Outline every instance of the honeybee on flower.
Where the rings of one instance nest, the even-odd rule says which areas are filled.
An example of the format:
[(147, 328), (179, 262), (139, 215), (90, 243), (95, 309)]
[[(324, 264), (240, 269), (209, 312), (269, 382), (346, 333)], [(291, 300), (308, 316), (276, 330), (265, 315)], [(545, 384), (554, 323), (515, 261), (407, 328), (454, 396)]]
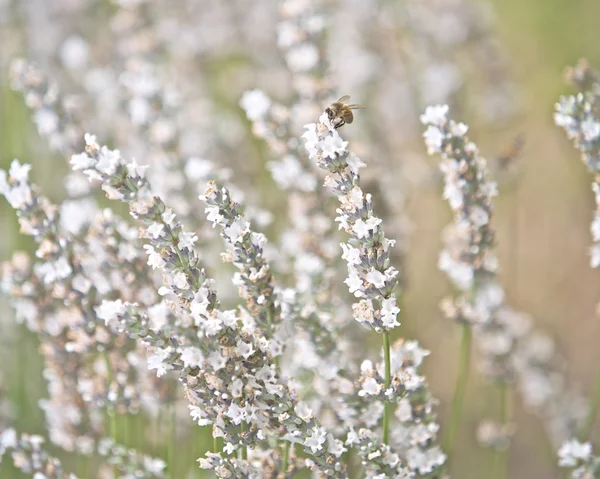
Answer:
[(366, 106), (355, 104), (347, 105), (346, 102), (350, 99), (350, 95), (344, 95), (335, 102), (328, 106), (325, 111), (327, 113), (328, 117), (332, 124), (336, 129), (346, 124), (350, 124), (354, 121), (353, 109), (362, 109)]

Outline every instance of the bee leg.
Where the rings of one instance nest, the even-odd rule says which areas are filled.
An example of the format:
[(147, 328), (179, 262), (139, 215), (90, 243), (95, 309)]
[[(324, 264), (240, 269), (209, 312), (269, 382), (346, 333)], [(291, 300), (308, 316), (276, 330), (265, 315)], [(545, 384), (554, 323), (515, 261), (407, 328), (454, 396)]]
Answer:
[(335, 125), (336, 130), (337, 129), (346, 124), (346, 123), (343, 119), (339, 119), (341, 120)]

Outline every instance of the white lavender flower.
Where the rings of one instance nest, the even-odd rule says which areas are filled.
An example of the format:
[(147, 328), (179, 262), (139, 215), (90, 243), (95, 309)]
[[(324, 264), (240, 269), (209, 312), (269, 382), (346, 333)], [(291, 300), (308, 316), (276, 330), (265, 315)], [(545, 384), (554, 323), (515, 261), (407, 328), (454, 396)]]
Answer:
[[(498, 262), (491, 250), (494, 242), (494, 232), (491, 226), (493, 208), (492, 199), (497, 193), (496, 184), (488, 179), (489, 173), (485, 159), (480, 156), (476, 145), (465, 136), (468, 128), (449, 119), (445, 106), (428, 107), (421, 119), (441, 132), (442, 142), (440, 146), (445, 184), (444, 194), (454, 212), (454, 219), (444, 232), (445, 248), (440, 255), (439, 266), (448, 276), (461, 294), (455, 299), (447, 298), (442, 301), (441, 309), (447, 317), (467, 325), (476, 325), (474, 338), (481, 355), (485, 374), (507, 388), (515, 379), (527, 405), (543, 416), (550, 437), (554, 440), (567, 437), (573, 433), (582, 414), (580, 400), (565, 388), (565, 381), (557, 367), (558, 362), (553, 354), (540, 357), (535, 346), (541, 334), (532, 328), (530, 318), (506, 305), (504, 292), (496, 278)], [(510, 424), (503, 423), (499, 427), (504, 431), (511, 431)], [(552, 345), (551, 340), (544, 335), (545, 341)], [(507, 440), (509, 435), (504, 435), (503, 440)]]
[[(211, 281), (199, 266), (198, 256), (194, 248), (181, 249), (179, 239), (183, 231), (182, 226), (171, 217), (168, 225), (162, 217), (167, 208), (159, 197), (153, 195), (149, 182), (145, 177), (131, 175), (119, 153), (99, 146), (91, 135), (86, 135), (86, 153), (93, 159), (92, 166), (83, 172), (90, 177), (100, 179), (105, 190), (108, 185), (119, 194), (119, 199), (128, 202), (132, 216), (149, 226), (157, 222), (164, 225), (163, 236), (142, 234), (165, 262), (161, 265), (165, 286), (178, 300), (173, 305), (181, 316), (191, 315), (194, 320), (193, 327), (177, 323), (164, 331), (154, 332), (148, 326), (147, 315), (139, 313), (136, 305), (128, 304), (124, 313), (113, 316), (114, 326), (126, 332), (130, 337), (141, 340), (156, 351), (151, 365), (160, 371), (176, 370), (186, 387), (186, 395), (192, 406), (202, 405), (205, 412), (213, 421), (213, 434), (222, 436), (228, 444), (245, 446), (252, 445), (283, 428), (284, 434), (283, 440), (300, 443), (310, 455), (316, 469), (328, 475), (344, 478), (344, 471), (338, 455), (331, 453), (325, 443), (314, 444), (314, 430), (325, 431), (315, 420), (296, 422), (294, 409), (296, 400), (286, 384), (279, 376), (273, 359), (271, 341), (248, 328), (247, 324), (233, 312), (219, 310), (215, 291), (211, 287)], [(233, 208), (223, 214), (232, 222), (224, 233), (233, 245), (256, 248), (262, 243), (259, 236), (248, 237), (248, 227)], [(230, 371), (236, 371), (236, 377), (247, 383), (242, 398), (216, 393), (231, 380)], [(184, 366), (182, 355), (187, 345), (199, 348), (206, 359), (201, 369)], [(175, 286), (173, 277), (184, 272), (189, 289)], [(97, 166), (107, 157), (112, 159), (109, 172)], [(122, 312), (122, 308), (106, 306), (102, 309)], [(259, 305), (267, 300), (253, 299)]]
[(559, 102), (555, 104), (556, 111), (554, 118), (556, 124), (562, 127), (575, 146), (581, 153), (582, 160), (593, 177), (592, 189), (596, 204), (596, 212), (590, 227), (593, 243), (590, 249), (591, 266), (595, 268), (600, 266), (599, 252), (600, 248), (600, 232), (598, 231), (600, 223), (600, 180), (598, 175), (600, 171), (600, 120), (597, 109), (600, 99), (600, 80), (597, 73), (591, 69), (588, 63), (582, 60), (577, 66), (568, 70), (568, 79), (581, 91), (575, 95), (561, 97)]
[[(331, 188), (341, 204), (336, 220), (351, 237), (350, 242), (342, 244), (343, 257), (346, 261), (349, 273), (346, 282), (354, 296), (361, 299), (353, 304), (354, 317), (359, 323), (384, 335), (384, 362), (374, 367), (370, 360), (362, 363), (358, 396), (368, 400), (367, 405), (383, 404), (384, 443), (388, 443), (389, 403), (399, 402), (406, 397), (419, 412), (404, 422), (403, 427), (412, 432), (425, 422), (434, 429), (428, 439), (408, 446), (399, 443), (398, 453), (393, 452), (386, 444), (379, 445), (375, 442), (373, 432), (362, 428), (358, 439), (361, 444), (359, 454), (366, 459), (365, 463), (369, 475), (390, 474), (394, 477), (408, 477), (415, 473), (439, 471), (445, 462), (445, 456), (435, 445), (437, 426), (431, 410), (432, 401), (424, 379), (416, 373), (425, 354), (416, 343), (407, 343), (408, 349), (390, 350), (387, 332), (399, 325), (397, 318), (399, 310), (394, 292), (397, 282), (398, 271), (390, 265), (389, 251), (395, 242), (386, 238), (381, 225), (382, 220), (374, 215), (371, 196), (361, 190), (359, 166), (365, 166), (347, 150), (348, 142), (342, 140), (337, 131), (331, 124), (326, 113), (322, 114), (318, 123), (307, 125), (304, 136), (310, 157), (329, 173), (325, 180), (325, 186)], [(381, 416), (381, 412), (369, 415), (375, 424)], [(415, 453), (420, 458), (430, 455), (431, 459), (424, 462), (415, 460)], [(415, 353), (413, 358), (410, 353), (411, 348)]]
[(341, 205), (336, 220), (351, 237), (350, 241), (342, 246), (348, 269), (347, 284), (351, 293), (361, 300), (353, 305), (354, 317), (361, 325), (378, 332), (388, 331), (399, 325), (397, 319), (395, 288), (397, 284), (398, 271), (390, 264), (390, 249), (396, 242), (385, 237), (381, 224), (382, 220), (373, 214), (372, 199), (371, 194), (364, 194), (360, 187), (360, 174), (351, 170), (347, 162), (350, 153), (347, 149), (348, 142), (343, 141), (324, 113), (317, 124), (306, 125), (307, 132), (303, 136), (306, 142), (306, 147), (312, 159), (317, 161), (319, 166), (329, 172), (324, 184), (333, 190)]
[(592, 445), (588, 442), (581, 442), (576, 439), (572, 439), (563, 443), (558, 453), (559, 457), (559, 466), (570, 469), (570, 473), (569, 477), (573, 479), (583, 479), (596, 477), (600, 471), (600, 458), (592, 454)]

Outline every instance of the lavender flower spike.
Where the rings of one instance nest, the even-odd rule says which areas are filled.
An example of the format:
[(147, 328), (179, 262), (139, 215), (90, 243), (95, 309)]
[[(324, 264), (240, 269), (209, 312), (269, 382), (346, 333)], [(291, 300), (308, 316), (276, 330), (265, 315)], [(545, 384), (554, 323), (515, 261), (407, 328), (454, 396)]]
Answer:
[(270, 336), (275, 322), (279, 321), (281, 311), (276, 298), (271, 270), (263, 255), (263, 247), (267, 241), (265, 235), (250, 230), (250, 224), (243, 216), (240, 205), (234, 202), (228, 189), (224, 187), (218, 188), (214, 181), (210, 181), (204, 195), (199, 197), (207, 203), (205, 210), (208, 220), (213, 222), (213, 227), (217, 225), (222, 227), (221, 235), (230, 249), (224, 257), (229, 259), (239, 271), (235, 276), (233, 281), (239, 288), (241, 297), (246, 301), (248, 310)]
[[(327, 114), (323, 112), (318, 122), (304, 126), (307, 130), (303, 136), (310, 158), (329, 173), (325, 180), (325, 186), (331, 187), (340, 204), (336, 220), (350, 236), (349, 242), (340, 244), (348, 267), (348, 277), (345, 282), (358, 301), (353, 304), (354, 318), (366, 328), (382, 334), (384, 364), (376, 369), (382, 373), (377, 375), (370, 361), (363, 362), (359, 396), (368, 397), (375, 401), (383, 401), (383, 437), (380, 443), (373, 431), (363, 428), (358, 433), (350, 431), (346, 444), (351, 445), (355, 444), (366, 468), (367, 477), (413, 477), (422, 473), (422, 469), (433, 474), (440, 472), (446, 457), (435, 445), (437, 426), (434, 421), (435, 417), (427, 406), (427, 418), (421, 418), (418, 413), (409, 418), (406, 413), (398, 417), (403, 425), (396, 430), (407, 432), (407, 438), (413, 429), (412, 419), (422, 423), (416, 427), (430, 431), (422, 441), (402, 441), (395, 437), (390, 438), (391, 405), (402, 403), (403, 409), (412, 411), (413, 400), (415, 405), (425, 398), (428, 407), (430, 398), (424, 379), (415, 374), (415, 368), (407, 367), (404, 360), (397, 368), (392, 368), (392, 350), (390, 346), (389, 332), (400, 324), (396, 318), (400, 311), (394, 291), (398, 282), (398, 271), (390, 265), (390, 249), (395, 242), (385, 237), (381, 224), (382, 220), (374, 215), (371, 195), (361, 190), (359, 169), (367, 165), (347, 149), (348, 142), (344, 141), (329, 120)], [(393, 441), (396, 451), (388, 447)]]
[(347, 243), (342, 243), (343, 254), (342, 258), (347, 261), (348, 277), (345, 281), (350, 291), (359, 301), (353, 305), (353, 316), (360, 324), (379, 333), (387, 332), (400, 325), (397, 318), (399, 311), (394, 290), (398, 282), (398, 271), (390, 265), (390, 249), (396, 242), (386, 238), (381, 224), (382, 220), (374, 215), (371, 195), (363, 192), (361, 188), (359, 170), (366, 165), (355, 155), (347, 150), (348, 142), (343, 140), (328, 119), (327, 114), (323, 113), (318, 122), (304, 126), (308, 130), (304, 133), (305, 145), (311, 158), (317, 161), (319, 166), (330, 173), (325, 180), (325, 186), (332, 188), (340, 203), (336, 220), (339, 224), (351, 237)]
[(14, 465), (24, 473), (29, 474), (36, 479), (40, 478), (51, 479), (77, 479), (77, 475), (65, 473), (59, 460), (49, 455), (42, 447), (44, 440), (41, 436), (24, 434), (18, 435), (14, 429), (6, 429), (0, 432), (0, 465), (4, 454), (11, 453)]

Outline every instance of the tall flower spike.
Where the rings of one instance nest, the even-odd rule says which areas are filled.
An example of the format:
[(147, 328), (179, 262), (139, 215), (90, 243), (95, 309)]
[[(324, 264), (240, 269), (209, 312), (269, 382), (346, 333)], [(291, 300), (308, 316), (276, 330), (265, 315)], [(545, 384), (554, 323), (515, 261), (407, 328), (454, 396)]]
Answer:
[[(476, 146), (466, 138), (467, 126), (447, 119), (448, 105), (429, 106), (420, 118), (427, 129), (423, 135), (429, 154), (441, 153), (442, 161), (440, 168), (444, 175), (444, 194), (454, 214), (453, 220), (444, 233), (444, 249), (440, 255), (438, 264), (460, 293), (456, 298), (447, 298), (442, 304), (444, 312), (448, 317), (461, 323), (462, 327), (458, 369), (449, 420), (445, 435), (445, 447), (451, 455), (460, 421), (470, 366), (470, 356), (472, 337), (472, 326), (494, 325), (494, 314), (503, 301), (505, 293), (495, 281), (496, 260), (491, 251), (495, 235), (490, 223), (493, 209), (491, 199), (496, 193), (496, 185), (487, 179), (488, 171), (485, 159), (479, 156)], [(502, 382), (502, 387), (507, 388), (506, 384)], [(507, 374), (501, 367), (501, 373)]]
[[(600, 74), (592, 69), (586, 60), (581, 60), (575, 67), (567, 69), (566, 79), (581, 91), (575, 96), (561, 97), (560, 102), (556, 104), (556, 112), (554, 117), (556, 124), (564, 128), (568, 136), (580, 151), (582, 160), (593, 177), (592, 189), (594, 193), (596, 205), (595, 215), (590, 227), (593, 243), (591, 250), (591, 264), (592, 268), (600, 267), (600, 112)], [(591, 447), (589, 443), (581, 444), (578, 440), (573, 439), (563, 444), (559, 452), (561, 459), (560, 465), (565, 465), (571, 467), (580, 466), (571, 473), (573, 478), (582, 477), (586, 474), (598, 473), (600, 469), (600, 459), (591, 456)], [(587, 410), (586, 417), (578, 433), (578, 438), (582, 441), (588, 441), (600, 406), (600, 371), (596, 376), (594, 392)]]
[(219, 188), (212, 180), (201, 199), (207, 203), (205, 210), (208, 220), (213, 222), (213, 227), (217, 225), (221, 227), (221, 236), (231, 249), (223, 256), (228, 258), (239, 271), (234, 278), (234, 282), (239, 288), (241, 297), (246, 301), (248, 310), (254, 319), (258, 321), (267, 336), (272, 336), (276, 325), (281, 319), (281, 308), (275, 294), (273, 279), (270, 267), (264, 256), (263, 247), (267, 241), (265, 235), (250, 230), (250, 223), (244, 218), (240, 205), (234, 202), (228, 189), (224, 187)]
[[(440, 471), (446, 457), (435, 444), (437, 427), (431, 408), (431, 399), (424, 380), (416, 374), (416, 368), (421, 364), (422, 356), (405, 370), (405, 354), (400, 347), (392, 353), (388, 332), (400, 324), (397, 320), (399, 310), (394, 290), (397, 284), (398, 271), (390, 265), (389, 251), (395, 242), (386, 238), (381, 225), (382, 220), (374, 215), (371, 195), (363, 193), (360, 184), (360, 168), (366, 166), (359, 158), (347, 149), (348, 142), (344, 141), (331, 123), (327, 114), (323, 113), (316, 124), (308, 124), (303, 138), (311, 159), (328, 172), (324, 186), (331, 188), (340, 203), (336, 220), (351, 237), (347, 243), (342, 243), (342, 258), (346, 260), (349, 274), (345, 282), (358, 301), (353, 305), (354, 317), (360, 324), (383, 335), (384, 341), (384, 361), (380, 368), (374, 368), (370, 361), (363, 362), (359, 396), (370, 397), (383, 402), (383, 444), (376, 441), (373, 431), (362, 429), (357, 433), (350, 431), (346, 444), (359, 446), (359, 454), (368, 460), (364, 462), (369, 474), (382, 474), (398, 476), (420, 474), (424, 471)], [(391, 403), (400, 403), (407, 396), (410, 402), (404, 405), (404, 411), (420, 404), (425, 407), (409, 419), (406, 415), (401, 419), (404, 431), (410, 432), (414, 428), (431, 427), (431, 433), (421, 441), (408, 441), (403, 444), (389, 437)], [(399, 448), (397, 453), (389, 448), (389, 442), (395, 442)]]
[[(444, 233), (444, 248), (439, 257), (439, 265), (460, 292), (457, 298), (448, 298), (442, 301), (442, 310), (447, 317), (463, 324), (464, 331), (474, 325), (474, 339), (482, 357), (485, 374), (500, 385), (503, 390), (516, 383), (528, 408), (542, 415), (549, 437), (554, 441), (561, 441), (573, 430), (581, 414), (579, 398), (575, 397), (557, 367), (558, 362), (555, 354), (543, 353), (554, 348), (553, 340), (532, 328), (530, 317), (506, 306), (504, 292), (496, 277), (498, 262), (491, 250), (495, 235), (491, 222), (493, 208), (492, 199), (497, 193), (495, 183), (489, 180), (486, 160), (480, 155), (476, 146), (466, 135), (468, 127), (447, 118), (448, 109), (447, 105), (429, 106), (421, 117), (422, 123), (428, 127), (423, 135), (430, 154), (440, 153), (442, 157), (440, 168), (444, 174), (444, 195), (454, 213), (453, 220)], [(493, 443), (499, 447), (506, 443), (513, 428), (506, 424), (494, 425)]]
[(344, 229), (350, 236), (350, 241), (341, 244), (343, 252), (342, 258), (346, 260), (348, 269), (348, 277), (345, 281), (350, 291), (359, 301), (353, 305), (354, 319), (363, 326), (379, 333), (390, 331), (400, 324), (397, 320), (399, 310), (394, 290), (398, 282), (398, 272), (390, 263), (390, 249), (396, 242), (386, 238), (381, 224), (382, 220), (374, 215), (371, 195), (363, 192), (361, 188), (359, 170), (366, 165), (355, 155), (347, 150), (348, 142), (343, 140), (330, 122), (326, 113), (322, 113), (318, 123), (308, 124), (303, 137), (311, 159), (316, 160), (319, 166), (329, 172), (325, 180), (325, 185), (333, 190), (340, 203), (337, 220), (340, 229)]
[(375, 402), (380, 391), (390, 395), (383, 400), (383, 443), (389, 444), (389, 437), (391, 413), (391, 402), (396, 400), (390, 387), (391, 383), (391, 368), (389, 331), (400, 324), (397, 320), (399, 310), (394, 292), (398, 271), (390, 265), (389, 250), (395, 243), (386, 238), (380, 225), (382, 220), (374, 216), (372, 209), (372, 200), (369, 194), (365, 195), (360, 187), (359, 167), (366, 166), (354, 155), (347, 150), (348, 142), (344, 141), (331, 123), (327, 114), (323, 113), (316, 124), (305, 125), (306, 131), (303, 136), (310, 158), (329, 173), (325, 179), (325, 185), (331, 187), (342, 206), (336, 210), (339, 215), (336, 220), (351, 236), (350, 242), (341, 244), (343, 252), (342, 258), (346, 260), (348, 269), (348, 277), (345, 281), (351, 293), (360, 300), (353, 304), (353, 316), (361, 325), (382, 335), (385, 364), (381, 383), (374, 378), (365, 383), (369, 387), (361, 389), (365, 394), (373, 395)]

